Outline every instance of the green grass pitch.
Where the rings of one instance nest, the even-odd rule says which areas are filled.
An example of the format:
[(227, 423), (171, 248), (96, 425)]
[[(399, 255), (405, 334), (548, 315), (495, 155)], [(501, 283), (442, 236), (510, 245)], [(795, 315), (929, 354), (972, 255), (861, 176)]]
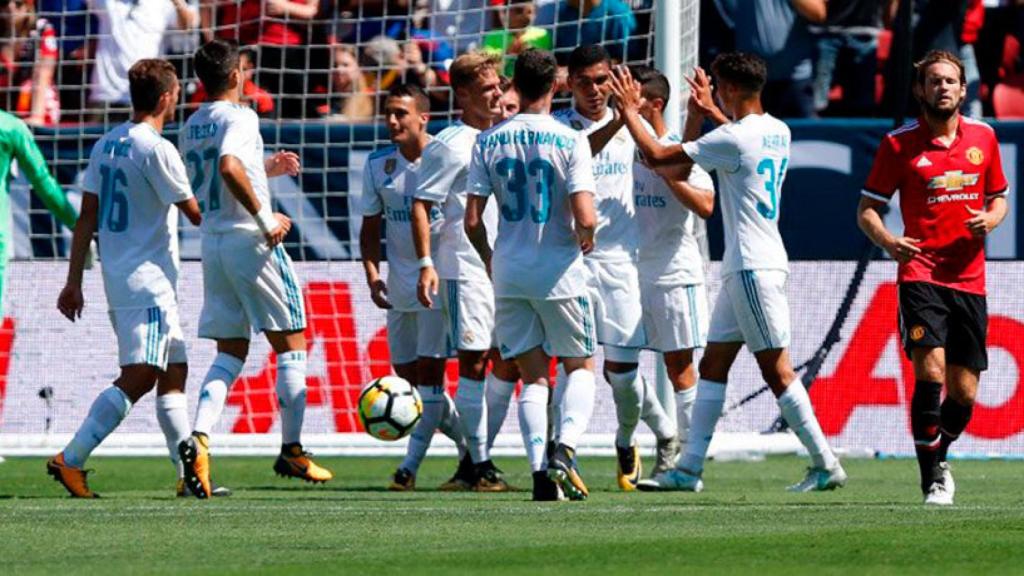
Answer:
[[(171, 466), (163, 459), (93, 458), (91, 485), (105, 497), (97, 501), (73, 501), (44, 473), (44, 459), (10, 459), (0, 466), (0, 574), (128, 573), (195, 574), (271, 573), (276, 574), (589, 574), (734, 573), (745, 574), (1000, 574), (1024, 572), (1024, 463), (954, 462), (958, 504), (950, 509), (924, 509), (916, 485), (916, 464), (912, 461), (848, 460), (849, 486), (834, 493), (790, 495), (782, 489), (802, 475), (804, 462), (791, 456), (758, 462), (711, 463), (705, 473), (706, 491), (700, 494), (624, 494), (615, 490), (613, 459), (583, 459), (583, 472), (593, 491), (588, 502), (531, 503), (527, 492), (500, 494), (448, 494), (432, 491), (453, 469), (453, 459), (429, 458), (420, 473), (418, 492), (398, 495), (383, 490), (397, 459), (325, 458), (320, 461), (337, 473), (334, 482), (315, 487), (273, 476), (270, 458), (215, 458), (215, 478), (236, 490), (233, 496), (208, 502), (174, 498)], [(522, 459), (499, 460), (515, 486), (529, 486)]]

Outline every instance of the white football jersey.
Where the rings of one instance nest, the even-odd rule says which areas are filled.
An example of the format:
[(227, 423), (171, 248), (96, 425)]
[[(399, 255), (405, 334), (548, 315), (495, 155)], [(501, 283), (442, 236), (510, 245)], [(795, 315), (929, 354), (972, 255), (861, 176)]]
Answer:
[[(703, 260), (697, 240), (694, 235), (698, 216), (682, 204), (674, 195), (663, 178), (638, 161), (634, 166), (635, 193), (634, 198), (640, 235), (639, 258), (638, 265), (641, 281), (665, 285), (700, 284), (704, 282)], [(713, 190), (713, 183), (710, 175), (695, 164), (687, 181), (691, 186), (707, 190)], [(681, 141), (677, 135), (667, 134), (658, 140), (664, 145), (677, 144)]]
[(694, 141), (683, 144), (684, 150), (695, 162), (708, 171), (716, 170), (718, 177), (718, 194), (724, 222), (725, 250), (721, 272), (722, 276), (742, 270), (774, 269), (788, 271), (788, 258), (778, 227), (782, 187), (789, 161), (791, 132), (785, 123), (766, 113), (761, 115), (751, 114), (736, 122), (723, 125)]
[[(464, 232), (464, 222), (467, 193), (468, 172), (474, 146), (479, 130), (458, 121), (439, 133), (424, 150), (418, 170), (418, 184), (414, 193), (415, 198), (430, 201), (443, 207), (443, 220), (435, 265), (439, 278), (444, 279), (490, 282), (485, 266)], [(489, 244), (493, 247), (497, 229), (497, 206), (489, 202), (483, 216), (488, 233)]]
[(221, 233), (236, 230), (259, 232), (255, 218), (234, 197), (223, 183), (219, 170), (220, 158), (231, 154), (242, 162), (254, 192), (262, 205), (268, 205), (271, 201), (264, 161), (264, 144), (259, 129), (259, 120), (252, 108), (223, 101), (204, 103), (188, 120), (179, 135), (181, 153), (184, 157), (193, 191), (198, 199), (203, 215), (201, 231), (205, 233)]
[(99, 140), (93, 147), (83, 181), (83, 192), (99, 196), (99, 218), (97, 223), (102, 272), (109, 308), (113, 310), (143, 308), (173, 304), (176, 300), (176, 288), (179, 266), (178, 237), (178, 210), (171, 205), (191, 198), (192, 194), (181, 158), (173, 144), (166, 140), (149, 124), (127, 122), (116, 127)]
[[(586, 257), (596, 259), (615, 261), (635, 260), (638, 246), (638, 236), (633, 197), (633, 165), (636, 155), (636, 146), (627, 128), (623, 127), (592, 160), (593, 173), (595, 184), (595, 204), (598, 220), (595, 236), (595, 249)], [(555, 119), (587, 136), (614, 119), (613, 111), (609, 107), (601, 121), (593, 121), (583, 116), (573, 108), (559, 110), (554, 113)]]
[(492, 262), (492, 270), (496, 296), (537, 299), (562, 299), (586, 294), (586, 270), (573, 227), (574, 222), (569, 199), (571, 194), (594, 191), (590, 147), (585, 135), (563, 125), (548, 115), (522, 113), (480, 134), (475, 145), (469, 175), (469, 194), (486, 197), (495, 194), (499, 207), (498, 231)]
[[(416, 287), (419, 275), (418, 259), (414, 246), (411, 223), (411, 210), (414, 191), (417, 185), (417, 170), (420, 162), (409, 162), (395, 146), (389, 146), (370, 154), (363, 171), (362, 214), (368, 216), (383, 214), (385, 221), (386, 257), (388, 264), (387, 284), (389, 300), (396, 311), (411, 311), (423, 309), (416, 296)], [(436, 256), (440, 229), (443, 219), (440, 207), (435, 205), (430, 213), (432, 257)]]

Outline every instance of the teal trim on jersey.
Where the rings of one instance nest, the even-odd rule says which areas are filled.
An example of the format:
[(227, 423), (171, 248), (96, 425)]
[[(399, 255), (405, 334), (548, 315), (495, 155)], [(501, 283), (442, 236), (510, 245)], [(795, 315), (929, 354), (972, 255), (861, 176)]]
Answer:
[(155, 307), (151, 307), (147, 309), (148, 317), (144, 361), (147, 365), (160, 366), (157, 362), (157, 351), (159, 340), (159, 308)]
[(577, 300), (583, 312), (584, 344), (586, 354), (589, 356), (594, 354), (596, 348), (595, 343), (596, 336), (594, 332), (594, 327), (592, 321), (592, 315), (590, 309), (590, 304), (588, 296), (579, 296)]
[(748, 303), (754, 315), (756, 323), (767, 347), (772, 349), (773, 345), (770, 335), (770, 332), (761, 305), (753, 271), (746, 270), (741, 272), (741, 277), (747, 297)]
[(692, 346), (696, 348), (700, 346), (699, 333), (699, 325), (698, 310), (696, 300), (696, 286), (692, 285), (687, 285), (686, 289), (690, 311)]
[(449, 332), (448, 337), (451, 344), (457, 349), (461, 343), (458, 335), (460, 331), (459, 326), (458, 295), (458, 280), (446, 280), (447, 284), (448, 300)]
[(274, 257), (277, 263), (281, 277), (285, 286), (285, 293), (289, 308), (289, 328), (292, 330), (302, 330), (305, 326), (305, 318), (300, 294), (285, 253), (280, 244), (274, 248)]

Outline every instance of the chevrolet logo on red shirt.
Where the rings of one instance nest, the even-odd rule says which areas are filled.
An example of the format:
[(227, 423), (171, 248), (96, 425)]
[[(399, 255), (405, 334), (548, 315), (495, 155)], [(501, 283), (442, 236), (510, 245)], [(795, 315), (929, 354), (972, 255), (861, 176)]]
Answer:
[(977, 184), (979, 180), (979, 174), (975, 173), (971, 174), (965, 174), (961, 171), (947, 171), (942, 175), (936, 176), (930, 179), (927, 186), (928, 190), (943, 189), (950, 191), (957, 191), (973, 185)]

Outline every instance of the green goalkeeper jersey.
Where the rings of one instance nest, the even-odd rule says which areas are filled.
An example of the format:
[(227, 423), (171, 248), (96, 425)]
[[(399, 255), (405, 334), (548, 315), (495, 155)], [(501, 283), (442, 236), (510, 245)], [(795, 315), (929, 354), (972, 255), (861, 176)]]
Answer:
[(51, 213), (62, 223), (69, 228), (73, 228), (77, 219), (76, 211), (68, 200), (63, 191), (49, 171), (44, 158), (34, 140), (34, 136), (23, 121), (5, 111), (0, 111), (0, 238), (4, 241), (9, 240), (9, 182), (12, 160), (17, 160), (20, 171), (25, 175), (36, 193)]

